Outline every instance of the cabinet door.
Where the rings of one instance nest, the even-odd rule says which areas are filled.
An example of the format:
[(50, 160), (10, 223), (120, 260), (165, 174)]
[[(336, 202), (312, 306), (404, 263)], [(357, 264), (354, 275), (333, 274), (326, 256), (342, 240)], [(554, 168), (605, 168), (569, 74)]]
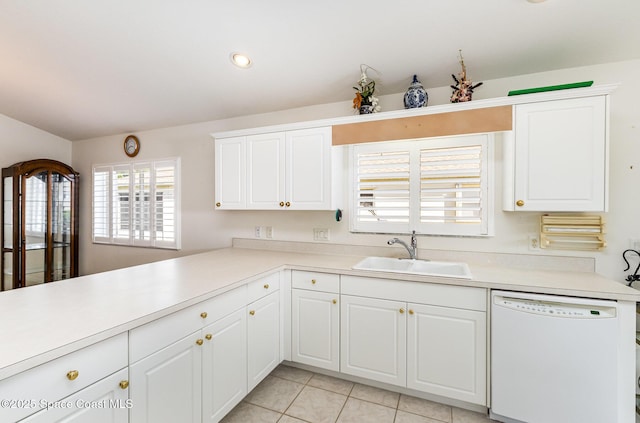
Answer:
[(202, 341), (200, 330), (145, 358), (130, 366), (130, 396), (133, 406), (130, 411), (131, 421), (137, 423), (154, 423), (195, 422), (201, 421), (202, 392), (201, 387), (202, 353), (202, 347), (197, 343)]
[(126, 384), (120, 386), (120, 382), (128, 380), (128, 370), (125, 368), (66, 398), (58, 402), (62, 406), (45, 409), (21, 421), (31, 423), (63, 422), (68, 423), (123, 423), (129, 421), (129, 409), (133, 404), (128, 398), (128, 392)]
[(606, 113), (606, 98), (602, 96), (515, 105), (515, 192), (516, 210), (529, 211), (606, 211), (607, 156)]
[(292, 361), (297, 362), (339, 372), (339, 342), (340, 338), (339, 327), (340, 310), (337, 301), (339, 296), (334, 293), (330, 293), (293, 289), (292, 294)]
[(223, 209), (242, 209), (246, 207), (246, 164), (245, 137), (236, 137), (225, 139), (215, 139), (215, 194), (216, 208)]
[(247, 159), (247, 209), (279, 209), (285, 207), (285, 196), (284, 187), (285, 169), (284, 165), (285, 157), (285, 134), (281, 132), (248, 136), (246, 137)]
[(247, 327), (248, 357), (248, 391), (250, 391), (268, 375), (280, 362), (280, 317), (279, 292), (277, 291), (251, 304), (247, 307), (248, 315)]
[(482, 405), (486, 405), (486, 313), (477, 311), (413, 304), (409, 304), (407, 351), (407, 387), (418, 390)]
[(342, 295), (341, 300), (341, 371), (349, 374), (401, 386), (406, 386), (406, 303), (402, 302)]
[(286, 132), (286, 189), (285, 196), (290, 205), (290, 209), (303, 210), (328, 210), (332, 208), (331, 195), (331, 127), (292, 131)]
[(243, 308), (227, 316), (204, 328), (205, 343), (203, 350), (203, 422), (218, 422), (247, 395), (247, 341), (246, 312)]

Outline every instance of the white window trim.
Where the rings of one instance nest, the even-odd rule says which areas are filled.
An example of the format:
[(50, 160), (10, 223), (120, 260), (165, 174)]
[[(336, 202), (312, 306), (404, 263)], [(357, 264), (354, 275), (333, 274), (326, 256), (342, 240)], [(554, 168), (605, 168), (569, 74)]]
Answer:
[[(177, 250), (181, 249), (181, 161), (178, 157), (153, 160), (143, 160), (124, 163), (98, 164), (92, 166), (92, 241), (96, 244), (106, 244)], [(144, 166), (150, 167), (151, 171), (150, 189), (149, 196), (150, 220), (149, 224), (151, 228), (155, 228), (155, 205), (156, 201), (155, 180), (155, 170), (158, 165), (169, 162), (175, 165), (174, 197), (175, 207), (174, 219), (175, 241), (158, 240), (154, 238), (155, 230), (150, 230), (151, 238), (147, 240), (137, 239), (133, 228), (133, 216), (134, 180), (133, 176), (135, 169)], [(114, 232), (112, 215), (113, 211), (113, 172), (120, 169), (129, 171), (129, 197), (130, 201), (129, 208), (129, 236), (125, 238), (114, 236)], [(106, 220), (108, 236), (96, 236), (95, 231), (95, 215), (96, 211), (95, 194), (95, 175), (98, 170), (108, 172), (107, 214)]]
[[(349, 181), (350, 231), (354, 233), (409, 234), (414, 230), (419, 234), (445, 236), (476, 237), (486, 237), (494, 235), (495, 155), (495, 137), (493, 133), (465, 135), (370, 143), (357, 144), (349, 146)], [(410, 214), (408, 223), (380, 223), (376, 222), (368, 223), (356, 222), (357, 205), (360, 200), (357, 195), (357, 176), (356, 171), (357, 151), (364, 149), (371, 151), (382, 151), (397, 150), (402, 148), (409, 149), (412, 163), (419, 162), (420, 150), (426, 148), (442, 148), (478, 144), (478, 137), (483, 137), (483, 156), (482, 177), (484, 197), (482, 215), (482, 226), (476, 225), (420, 223), (420, 165), (411, 165), (410, 178)]]

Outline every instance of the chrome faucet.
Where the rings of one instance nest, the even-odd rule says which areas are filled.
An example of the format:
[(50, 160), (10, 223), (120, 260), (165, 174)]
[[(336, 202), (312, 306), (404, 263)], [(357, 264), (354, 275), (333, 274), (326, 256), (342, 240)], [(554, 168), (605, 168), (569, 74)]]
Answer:
[(398, 238), (393, 238), (387, 242), (388, 245), (392, 245), (398, 243), (405, 247), (409, 253), (410, 259), (416, 259), (417, 253), (417, 245), (416, 232), (412, 230), (412, 234), (410, 244), (408, 244)]

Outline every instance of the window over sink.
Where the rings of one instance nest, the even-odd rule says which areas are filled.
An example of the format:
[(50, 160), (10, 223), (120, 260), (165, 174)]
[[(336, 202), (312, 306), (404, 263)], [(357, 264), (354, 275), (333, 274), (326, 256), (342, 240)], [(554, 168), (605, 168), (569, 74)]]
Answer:
[(493, 177), (493, 134), (478, 134), (474, 135), (358, 144), (351, 146), (350, 173), (353, 186), (351, 200), (351, 231), (374, 233), (409, 233), (413, 230), (423, 234), (462, 236), (489, 236), (492, 230), (492, 194), (489, 188), (489, 182)]

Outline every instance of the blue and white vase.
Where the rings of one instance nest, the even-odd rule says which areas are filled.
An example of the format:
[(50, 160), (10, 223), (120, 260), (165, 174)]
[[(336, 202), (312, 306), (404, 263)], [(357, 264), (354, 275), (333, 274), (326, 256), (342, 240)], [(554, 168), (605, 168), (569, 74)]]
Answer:
[(406, 109), (413, 108), (427, 107), (428, 95), (426, 91), (423, 87), (420, 81), (417, 80), (417, 75), (413, 75), (413, 80), (410, 86), (406, 92), (404, 96), (404, 104)]

